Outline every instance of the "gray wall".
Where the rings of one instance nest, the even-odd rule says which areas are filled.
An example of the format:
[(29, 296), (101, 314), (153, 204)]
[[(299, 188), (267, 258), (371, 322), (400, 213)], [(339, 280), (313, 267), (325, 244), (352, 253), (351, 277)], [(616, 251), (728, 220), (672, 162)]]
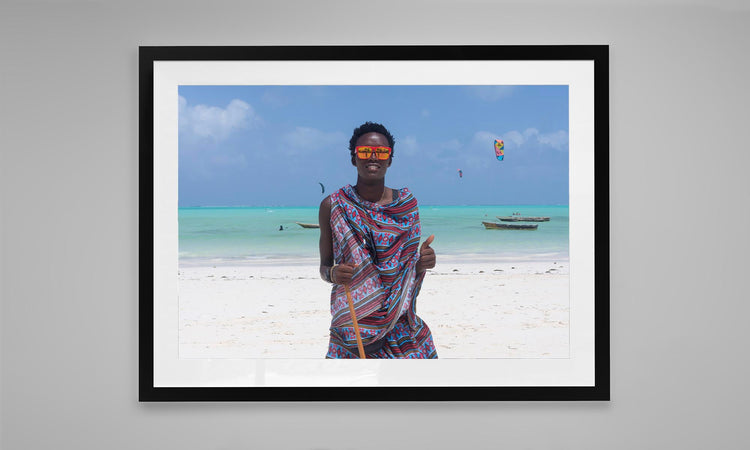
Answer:
[[(540, 0), (530, 2), (450, 1), (388, 2), (332, 1), (226, 2), (102, 1), (2, 1), (0, 7), (0, 99), (2, 302), (2, 449), (225, 449), (248, 448), (323, 449), (402, 447), (453, 448), (689, 449), (739, 448), (747, 444), (749, 299), (745, 288), (750, 258), (748, 191), (750, 95), (750, 8), (739, 1), (609, 1), (605, 3)], [(138, 171), (137, 48), (141, 45), (426, 44), (611, 44), (611, 205), (612, 402), (553, 403), (141, 404), (137, 402)], [(372, 25), (386, 25), (380, 34)]]

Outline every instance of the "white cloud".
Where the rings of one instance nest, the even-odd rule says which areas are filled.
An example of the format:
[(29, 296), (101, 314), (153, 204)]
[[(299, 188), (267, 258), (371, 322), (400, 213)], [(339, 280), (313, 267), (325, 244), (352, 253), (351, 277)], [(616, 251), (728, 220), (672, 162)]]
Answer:
[(565, 150), (567, 146), (569, 140), (568, 133), (562, 130), (553, 133), (545, 134), (539, 134), (537, 137), (540, 143), (543, 145), (549, 146), (558, 150)]
[(343, 132), (325, 132), (314, 128), (306, 127), (297, 127), (282, 137), (282, 142), (285, 146), (284, 153), (296, 156), (312, 149), (318, 149), (331, 148), (344, 150), (348, 148), (349, 139)]
[(505, 141), (506, 145), (510, 144), (516, 148), (521, 148), (525, 146), (532, 145), (544, 148), (550, 148), (563, 151), (567, 149), (568, 139), (568, 134), (565, 130), (560, 130), (550, 133), (540, 133), (536, 128), (528, 128), (522, 132), (514, 130), (499, 134), (483, 131), (475, 133), (474, 138), (474, 143), (483, 143), (492, 142), (496, 139), (501, 139)]
[(397, 152), (403, 151), (405, 155), (410, 156), (416, 155), (419, 151), (419, 145), (415, 137), (411, 136), (407, 136), (397, 142), (396, 150), (394, 150), (394, 153), (397, 154)]
[(497, 101), (501, 99), (509, 97), (513, 94), (515, 87), (513, 86), (470, 86), (465, 88), (471, 95), (484, 101), (491, 102)]
[(290, 98), (281, 94), (276, 91), (265, 91), (262, 96), (261, 101), (274, 107), (280, 107), (287, 106), (290, 102)]
[(248, 103), (238, 99), (234, 99), (224, 108), (214, 106), (202, 105), (191, 106), (184, 97), (179, 96), (179, 131), (195, 138), (212, 139), (217, 141), (224, 140), (237, 130), (249, 128), (259, 125), (263, 121)]
[(475, 144), (484, 145), (490, 145), (497, 139), (499, 135), (495, 133), (484, 131), (479, 131), (474, 134), (473, 141)]
[(212, 165), (221, 167), (225, 167), (244, 168), (248, 166), (247, 161), (245, 155), (241, 154), (218, 154), (216, 155), (212, 155), (210, 161)]
[(504, 141), (515, 144), (515, 146), (520, 147), (527, 141), (525, 135), (515, 130), (505, 133), (503, 133), (501, 139)]
[(438, 144), (441, 149), (447, 150), (450, 152), (456, 152), (463, 147), (463, 146), (459, 140), (455, 139), (451, 139), (451, 140)]

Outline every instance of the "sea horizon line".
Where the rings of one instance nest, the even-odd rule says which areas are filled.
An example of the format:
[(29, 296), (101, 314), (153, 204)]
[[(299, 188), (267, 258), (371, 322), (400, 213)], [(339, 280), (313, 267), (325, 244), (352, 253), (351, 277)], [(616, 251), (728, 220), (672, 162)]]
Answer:
[[(548, 204), (541, 203), (537, 204), (420, 204), (419, 207), (569, 207), (569, 204), (558, 204), (554, 203)], [(178, 206), (178, 209), (197, 208), (281, 208), (318, 208), (320, 205), (192, 205), (190, 206)]]

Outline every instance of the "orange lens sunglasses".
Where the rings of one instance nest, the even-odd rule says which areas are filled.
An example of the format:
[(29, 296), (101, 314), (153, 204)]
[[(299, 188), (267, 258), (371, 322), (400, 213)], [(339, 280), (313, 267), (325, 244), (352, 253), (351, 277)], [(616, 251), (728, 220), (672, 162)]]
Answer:
[(380, 146), (376, 147), (370, 146), (356, 146), (355, 149), (357, 153), (359, 159), (364, 159), (362, 160), (370, 159), (371, 155), (374, 153), (379, 160), (387, 160), (390, 156), (392, 151), (391, 147)]

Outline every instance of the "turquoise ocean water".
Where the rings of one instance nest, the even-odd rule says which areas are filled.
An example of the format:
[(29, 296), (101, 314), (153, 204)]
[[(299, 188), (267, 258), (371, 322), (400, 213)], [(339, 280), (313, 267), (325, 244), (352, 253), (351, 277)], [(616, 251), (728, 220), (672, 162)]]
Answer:
[[(318, 258), (319, 230), (301, 228), (295, 222), (318, 223), (318, 207), (191, 207), (179, 209), (179, 254), (181, 263), (207, 261), (235, 262), (298, 258)], [(432, 246), (438, 255), (514, 258), (521, 257), (546, 259), (567, 258), (569, 242), (568, 206), (419, 206), (423, 240), (432, 233), (436, 237)], [(486, 230), (481, 221), (498, 221), (495, 216), (509, 216), (515, 212), (528, 216), (549, 216), (551, 221), (539, 223), (538, 229), (533, 231), (513, 230)], [(285, 230), (279, 231), (281, 225)]]

